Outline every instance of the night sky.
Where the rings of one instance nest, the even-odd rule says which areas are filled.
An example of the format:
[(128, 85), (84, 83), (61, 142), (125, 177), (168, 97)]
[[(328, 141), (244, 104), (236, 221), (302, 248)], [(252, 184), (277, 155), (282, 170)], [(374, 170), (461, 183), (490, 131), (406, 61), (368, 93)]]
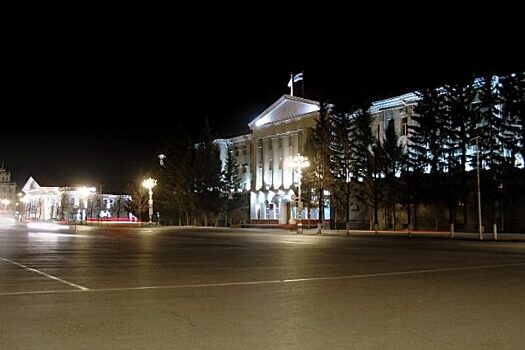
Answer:
[(225, 137), (237, 135), (247, 130), (246, 124), (282, 95), (289, 92), (287, 84), (291, 72), (304, 72), (305, 97), (315, 99), (323, 98), (341, 104), (358, 103), (363, 97), (373, 100), (393, 96), (427, 86), (437, 86), (444, 83), (486, 73), (502, 74), (525, 69), (523, 54), (490, 55), (480, 60), (476, 52), (468, 50), (436, 53), (433, 48), (422, 51), (395, 44), (381, 51), (371, 44), (349, 54), (337, 47), (325, 49), (313, 42), (303, 43), (300, 47), (289, 42), (277, 46), (270, 40), (253, 41), (240, 46), (239, 41), (210, 46), (212, 41), (182, 42), (139, 41), (106, 38), (102, 41), (86, 40), (73, 43), (37, 41), (21, 44), (9, 53), (9, 72), (4, 84), (9, 89), (4, 95), (0, 143), (0, 156), (21, 188), (30, 175), (44, 185), (104, 185), (104, 192), (123, 190), (126, 183), (156, 163), (156, 156), (162, 149), (176, 125), (180, 123), (195, 139), (207, 118), (218, 136)]

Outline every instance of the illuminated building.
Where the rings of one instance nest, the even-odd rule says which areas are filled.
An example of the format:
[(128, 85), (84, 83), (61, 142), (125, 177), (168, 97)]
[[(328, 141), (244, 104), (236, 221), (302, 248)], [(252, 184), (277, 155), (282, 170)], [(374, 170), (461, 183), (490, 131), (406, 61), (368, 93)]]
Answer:
[[(250, 191), (250, 220), (284, 223), (288, 223), (290, 218), (296, 218), (298, 213), (291, 203), (297, 194), (294, 190), (298, 179), (293, 167), (288, 161), (292, 157), (303, 152), (307, 136), (308, 129), (314, 126), (319, 115), (319, 102), (289, 95), (283, 95), (248, 124), (252, 134), (239, 136), (234, 138), (217, 140), (221, 151), (221, 159), (225, 162), (227, 145), (233, 150), (233, 156), (238, 167), (243, 189)], [(306, 218), (318, 219), (317, 208), (313, 208), (308, 216), (306, 210), (301, 217)]]
[(95, 187), (88, 187), (84, 186), (70, 187), (40, 186), (34, 178), (30, 177), (22, 189), (24, 195), (23, 199), (24, 207), (20, 214), (22, 218), (30, 220), (54, 220), (77, 221), (110, 220), (135, 220), (132, 214), (128, 212), (126, 203), (132, 198), (128, 195), (102, 194), (97, 192)]
[[(251, 121), (248, 125), (252, 133), (227, 139), (220, 139), (216, 141), (219, 146), (221, 159), (225, 163), (228, 146), (233, 153), (234, 160), (237, 165), (242, 189), (250, 192), (250, 222), (276, 222), (283, 224), (299, 217), (294, 200), (299, 195), (293, 191), (297, 187), (298, 175), (288, 159), (303, 153), (309, 129), (316, 125), (316, 120), (319, 116), (319, 102), (295, 96), (284, 95)], [(374, 102), (369, 110), (372, 116), (372, 127), (375, 137), (383, 138), (389, 121), (394, 119), (394, 125), (402, 143), (406, 144), (408, 140), (408, 126), (413, 124), (412, 117), (418, 98), (413, 92), (399, 96)], [(317, 207), (309, 208), (305, 207), (300, 218), (316, 220), (319, 216)], [(330, 218), (329, 207), (325, 207), (324, 218)], [(307, 174), (310, 170), (304, 168), (303, 173)]]
[(16, 190), (16, 183), (11, 182), (11, 173), (5, 169), (2, 161), (2, 165), (0, 168), (0, 212), (7, 214), (8, 213), (10, 214), (15, 212), (17, 203)]

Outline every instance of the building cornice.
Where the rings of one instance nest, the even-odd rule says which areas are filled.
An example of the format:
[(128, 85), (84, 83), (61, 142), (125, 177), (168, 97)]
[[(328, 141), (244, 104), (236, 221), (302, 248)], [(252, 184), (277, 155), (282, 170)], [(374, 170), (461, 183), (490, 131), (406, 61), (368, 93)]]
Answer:
[(415, 92), (409, 93), (390, 98), (377, 101), (373, 102), (371, 108), (370, 106), (369, 112), (373, 114), (384, 110), (406, 106), (415, 104), (421, 99)]

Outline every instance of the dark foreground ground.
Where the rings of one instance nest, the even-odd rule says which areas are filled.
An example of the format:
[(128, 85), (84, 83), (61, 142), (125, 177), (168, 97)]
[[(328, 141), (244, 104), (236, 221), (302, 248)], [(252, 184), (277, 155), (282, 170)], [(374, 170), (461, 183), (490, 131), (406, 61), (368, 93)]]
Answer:
[(168, 228), (139, 229), (78, 227), (76, 231), (46, 232), (16, 227), (0, 228), (0, 349), (359, 349), (521, 349), (525, 347), (525, 243), (512, 241), (500, 242), (420, 237), (411, 238), (362, 235), (297, 235), (289, 231)]

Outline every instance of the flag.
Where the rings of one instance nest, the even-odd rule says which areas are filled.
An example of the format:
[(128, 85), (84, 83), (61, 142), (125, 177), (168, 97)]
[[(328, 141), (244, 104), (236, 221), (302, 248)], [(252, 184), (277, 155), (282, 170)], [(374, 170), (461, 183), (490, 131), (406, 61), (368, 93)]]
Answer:
[(303, 80), (303, 72), (296, 74), (295, 75), (291, 74), (290, 79), (287, 86), (291, 88), (293, 83), (295, 83), (299, 81)]
[[(303, 72), (297, 74), (293, 77), (293, 81), (294, 83), (299, 81), (302, 80), (303, 80)], [(290, 82), (289, 85), (290, 87)]]

